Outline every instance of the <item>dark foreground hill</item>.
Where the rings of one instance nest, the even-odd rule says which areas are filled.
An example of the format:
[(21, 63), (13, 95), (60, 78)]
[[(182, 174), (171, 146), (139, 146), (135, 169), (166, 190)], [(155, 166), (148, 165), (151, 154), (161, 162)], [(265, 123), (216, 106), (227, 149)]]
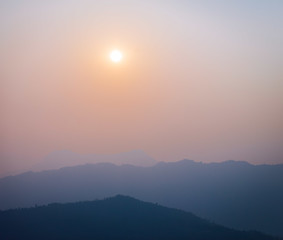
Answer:
[(167, 208), (154, 204), (139, 201), (129, 197), (117, 196), (116, 197), (98, 201), (85, 202), (62, 204), (51, 204), (46, 206), (27, 209), (9, 210), (0, 212), (0, 239), (26, 239), (33, 240), (72, 239), (85, 240), (89, 239), (106, 240), (110, 239), (121, 240), (131, 239), (160, 240), (172, 239), (209, 240), (272, 240), (275, 238), (256, 232), (246, 232), (233, 230), (213, 224), (199, 218), (192, 214), (179, 210)]
[(28, 207), (56, 202), (73, 202), (104, 198), (120, 194), (131, 196), (145, 201), (156, 202), (162, 205), (185, 210), (222, 225), (242, 230), (256, 230), (274, 235), (283, 235), (283, 165), (253, 165), (243, 162), (227, 161), (229, 162), (205, 164), (185, 160), (180, 162), (170, 163), (160, 163), (153, 167), (137, 167), (129, 165), (119, 166), (111, 164), (98, 164), (64, 168), (59, 170), (39, 172), (35, 173), (29, 172), (21, 175), (0, 179), (0, 209), (23, 207)]

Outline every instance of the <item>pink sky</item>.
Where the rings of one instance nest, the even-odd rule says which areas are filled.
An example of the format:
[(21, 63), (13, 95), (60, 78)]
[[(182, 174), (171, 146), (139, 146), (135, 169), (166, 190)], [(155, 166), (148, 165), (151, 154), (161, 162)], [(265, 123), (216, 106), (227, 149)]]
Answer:
[[(36, 1), (15, 1), (0, 4), (1, 53), (0, 60), (0, 103), (1, 111), (0, 174), (26, 169), (53, 151), (65, 149), (80, 153), (115, 153), (141, 149), (159, 161), (176, 161), (185, 158), (208, 162), (232, 159), (248, 161), (254, 163), (283, 163), (283, 120), (282, 47), (283, 33), (281, 24), (283, 4), (278, 1), (252, 3), (252, 1), (236, 1), (232, 4), (218, 3), (214, 6), (207, 1), (192, 2), (180, 1), (125, 1), (48, 1), (40, 3)], [(109, 61), (108, 54), (112, 48), (118, 48), (124, 53), (124, 59), (118, 66)]]

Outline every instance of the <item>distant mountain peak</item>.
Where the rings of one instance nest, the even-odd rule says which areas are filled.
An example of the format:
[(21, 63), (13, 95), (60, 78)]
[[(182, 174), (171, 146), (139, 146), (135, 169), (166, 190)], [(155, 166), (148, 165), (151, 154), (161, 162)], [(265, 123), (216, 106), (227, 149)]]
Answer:
[(58, 169), (66, 167), (89, 164), (100, 163), (111, 163), (117, 165), (122, 165), (127, 164), (146, 167), (155, 165), (158, 162), (141, 150), (132, 150), (128, 152), (125, 152), (113, 154), (81, 154), (73, 152), (69, 150), (61, 150), (55, 151), (50, 153), (40, 162), (34, 166), (32, 170), (37, 171), (47, 170)]

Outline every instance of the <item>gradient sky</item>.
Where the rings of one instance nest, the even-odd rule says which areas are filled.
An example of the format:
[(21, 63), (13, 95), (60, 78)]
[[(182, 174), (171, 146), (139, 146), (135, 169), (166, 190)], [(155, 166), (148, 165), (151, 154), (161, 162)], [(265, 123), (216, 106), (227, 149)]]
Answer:
[[(96, 1), (86, 0), (39, 1), (35, 0), (10, 0), (0, 2), (0, 103), (1, 111), (0, 174), (26, 169), (39, 161), (50, 152), (65, 149), (80, 153), (108, 154), (141, 149), (159, 161), (176, 161), (185, 158), (207, 162), (232, 159), (248, 161), (252, 163), (283, 163), (283, 27), (283, 1), (279, 0), (206, 0), (171, 0), (111, 0)], [(124, 60), (118, 64), (111, 63), (107, 57), (112, 48), (119, 48), (124, 54)]]

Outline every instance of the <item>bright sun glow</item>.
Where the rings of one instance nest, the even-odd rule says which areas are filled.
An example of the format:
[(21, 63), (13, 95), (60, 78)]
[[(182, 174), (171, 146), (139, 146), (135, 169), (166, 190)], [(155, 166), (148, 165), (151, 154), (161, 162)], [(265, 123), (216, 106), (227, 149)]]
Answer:
[(118, 50), (114, 50), (110, 53), (110, 57), (111, 61), (112, 61), (117, 63), (121, 61), (123, 57), (122, 53)]

